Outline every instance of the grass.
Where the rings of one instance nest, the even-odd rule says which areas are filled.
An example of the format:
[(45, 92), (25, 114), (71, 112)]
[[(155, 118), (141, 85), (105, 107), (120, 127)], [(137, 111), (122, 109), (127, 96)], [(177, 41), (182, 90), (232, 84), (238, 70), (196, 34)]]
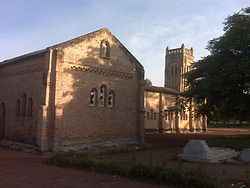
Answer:
[(235, 121), (230, 121), (227, 125), (225, 122), (221, 121), (212, 121), (208, 124), (208, 128), (250, 128), (250, 122), (244, 121), (240, 124), (239, 122)]
[(113, 174), (123, 176), (130, 178), (148, 181), (161, 184), (174, 186), (181, 187), (187, 187), (212, 188), (217, 187), (216, 182), (213, 178), (208, 177), (206, 173), (199, 170), (193, 170), (185, 171), (180, 169), (161, 167), (163, 166), (154, 166), (149, 162), (142, 164), (131, 164), (111, 162), (104, 159), (101, 155), (85, 154), (70, 154), (58, 153), (48, 160), (48, 163), (51, 164), (63, 167), (68, 167), (81, 169), (85, 169), (97, 172)]
[(219, 137), (215, 137), (207, 138), (205, 139), (209, 146), (212, 147), (227, 147), (238, 150), (241, 150), (245, 148), (249, 148), (250, 146), (250, 138), (249, 136), (231, 137), (217, 136)]

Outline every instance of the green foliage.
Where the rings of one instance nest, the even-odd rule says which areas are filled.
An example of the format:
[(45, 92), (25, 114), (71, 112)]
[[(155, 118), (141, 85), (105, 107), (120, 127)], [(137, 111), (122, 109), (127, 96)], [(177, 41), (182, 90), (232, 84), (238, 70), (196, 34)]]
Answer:
[(184, 96), (195, 99), (197, 113), (203, 114), (207, 115), (210, 119), (219, 119), (228, 121), (228, 120), (233, 119), (241, 121), (250, 119), (250, 39), (250, 7), (249, 7), (227, 18), (224, 24), (224, 29), (225, 33), (221, 36), (210, 41), (209, 42), (207, 47), (211, 54), (194, 64), (193, 70), (186, 75), (189, 88), (184, 92)]
[(245, 175), (247, 180), (249, 181), (250, 179), (250, 170), (246, 169), (245, 170)]
[(136, 154), (133, 154), (132, 157), (132, 162), (135, 163), (137, 162), (137, 158)]
[(237, 121), (227, 121), (229, 122), (221, 121), (210, 121), (208, 125), (208, 128), (240, 128), (238, 127), (243, 128), (250, 128), (250, 122), (244, 121), (241, 122)]
[(149, 152), (148, 159), (148, 164), (151, 165), (152, 165), (154, 160), (154, 156), (152, 152)]
[(166, 166), (167, 162), (167, 160), (165, 159), (163, 159), (160, 165), (162, 166)]
[(205, 139), (209, 146), (223, 147), (227, 147), (238, 150), (241, 150), (245, 148), (248, 148), (250, 144), (250, 138), (249, 136), (233, 137), (229, 137), (219, 136), (217, 137), (209, 138)]
[(145, 86), (152, 86), (152, 83), (150, 79), (147, 78), (144, 80)]
[(57, 154), (52, 157), (47, 163), (51, 164), (64, 167), (72, 167), (82, 169), (86, 169), (94, 171), (119, 175), (131, 178), (142, 179), (148, 181), (154, 182), (167, 185), (172, 185), (180, 187), (188, 187), (211, 188), (216, 187), (214, 180), (210, 178), (203, 172), (195, 170), (189, 171), (181, 171), (177, 169), (166, 168), (159, 166), (154, 166), (151, 164), (145, 163), (147, 164), (134, 164), (130, 165), (123, 163), (117, 163), (106, 161), (100, 156), (88, 154), (66, 154), (60, 153), (62, 154)]

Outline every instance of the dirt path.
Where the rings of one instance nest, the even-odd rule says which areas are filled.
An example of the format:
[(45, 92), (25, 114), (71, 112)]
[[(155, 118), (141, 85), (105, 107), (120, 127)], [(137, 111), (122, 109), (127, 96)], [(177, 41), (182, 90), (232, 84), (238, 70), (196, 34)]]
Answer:
[(46, 156), (44, 156), (27, 153), (9, 150), (4, 149), (0, 148), (0, 187), (3, 188), (41, 188), (59, 187), (62, 188), (84, 188), (110, 188), (115, 187), (124, 188), (160, 188), (164, 186), (154, 185), (135, 181), (131, 181), (127, 179), (104, 174), (99, 174), (91, 172), (71, 169), (66, 169), (48, 165), (44, 164)]
[[(73, 188), (110, 188), (114, 187), (125, 188), (161, 188), (162, 186), (145, 183), (109, 175), (71, 169), (61, 168), (44, 164), (46, 157), (45, 155), (38, 155), (10, 150), (0, 148), (0, 188), (48, 188), (53, 187), (68, 188), (72, 187)], [(208, 133), (196, 134), (178, 134), (156, 135), (147, 135), (145, 138), (148, 143), (156, 144), (159, 146), (168, 146), (172, 143), (179, 143), (182, 145), (191, 138), (199, 138), (217, 135), (250, 135), (250, 129), (210, 129)], [(243, 166), (239, 166), (233, 165), (235, 168), (229, 168), (230, 165), (222, 164), (223, 168), (219, 165), (214, 165), (204, 166), (213, 172), (220, 170), (225, 172), (224, 176), (234, 172), (239, 175), (243, 174), (238, 172), (244, 171)], [(169, 149), (154, 151), (156, 152), (155, 156), (165, 156), (168, 163), (169, 161), (169, 166), (176, 164), (174, 158), (181, 148), (175, 151), (173, 147), (173, 151)], [(124, 157), (131, 160), (131, 156), (127, 156), (128, 154), (115, 155), (122, 158), (120, 160)], [(183, 166), (187, 166), (191, 164), (183, 163)], [(143, 156), (149, 156), (145, 152)], [(249, 168), (249, 166), (245, 166), (244, 168)], [(228, 173), (226, 169), (228, 169)]]

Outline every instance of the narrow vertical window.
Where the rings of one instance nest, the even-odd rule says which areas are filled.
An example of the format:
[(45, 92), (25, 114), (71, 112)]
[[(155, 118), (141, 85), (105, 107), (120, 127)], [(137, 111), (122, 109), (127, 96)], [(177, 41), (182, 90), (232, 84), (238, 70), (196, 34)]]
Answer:
[(16, 116), (20, 116), (21, 104), (21, 102), (19, 98), (16, 102)]
[(158, 119), (157, 118), (157, 114), (158, 113), (154, 112), (154, 120)]
[(30, 97), (28, 101), (28, 116), (32, 116), (33, 112), (33, 99)]
[(175, 75), (177, 75), (177, 66), (175, 66)]
[(182, 116), (183, 120), (186, 120), (186, 113), (184, 109), (183, 111), (183, 115), (182, 113), (183, 117)]
[(100, 89), (100, 107), (105, 107), (106, 99), (106, 86), (104, 85), (102, 85)]
[(108, 107), (114, 107), (114, 91), (110, 91), (108, 94)]
[(90, 106), (96, 106), (97, 92), (96, 88), (92, 88), (94, 89), (91, 89), (90, 94)]
[(102, 59), (103, 58), (109, 58), (110, 56), (110, 46), (108, 42), (104, 40), (101, 42), (100, 50), (102, 51), (100, 51)]
[(150, 118), (150, 112), (147, 112), (147, 120), (151, 119)]
[(151, 108), (150, 113), (150, 119), (153, 120), (153, 110)]
[(171, 75), (173, 75), (173, 66), (171, 66)]
[(21, 112), (23, 117), (24, 116), (26, 115), (26, 102), (27, 98), (26, 94), (23, 94), (22, 101), (22, 110)]
[(166, 111), (164, 115), (166, 121), (167, 119), (168, 121), (168, 113)]

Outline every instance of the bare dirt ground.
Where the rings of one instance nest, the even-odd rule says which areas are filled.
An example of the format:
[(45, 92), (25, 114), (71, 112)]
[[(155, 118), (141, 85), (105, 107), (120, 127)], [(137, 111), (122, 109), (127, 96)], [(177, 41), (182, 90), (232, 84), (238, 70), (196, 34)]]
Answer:
[(52, 187), (69, 188), (118, 188), (160, 188), (164, 186), (142, 183), (144, 182), (131, 181), (128, 179), (118, 177), (104, 174), (99, 174), (91, 172), (72, 169), (61, 168), (53, 166), (50, 166), (44, 163), (45, 159), (49, 156), (21, 152), (17, 151), (9, 150), (0, 148), (0, 188), (48, 188)]
[[(70, 187), (75, 188), (81, 187), (92, 188), (109, 188), (114, 187), (125, 188), (129, 187), (144, 188), (159, 188), (164, 186), (150, 184), (137, 181), (132, 181), (128, 179), (104, 174), (100, 174), (86, 171), (56, 167), (45, 164), (45, 160), (50, 156), (46, 155), (41, 155), (22, 152), (0, 148), (0, 188), (34, 188), (44, 187), (42, 188), (58, 187), (66, 188)], [(188, 169), (203, 170), (207, 172), (209, 176), (224, 180), (230, 183), (247, 182), (247, 176), (250, 176), (250, 163), (238, 164), (206, 164), (181, 162), (176, 159), (176, 154), (181, 153), (183, 147), (189, 139), (200, 139), (211, 136), (211, 137), (221, 135), (227, 136), (248, 135), (250, 136), (250, 129), (209, 129), (207, 133), (177, 134), (170, 134), (160, 135), (154, 134), (146, 135), (145, 138), (146, 142), (160, 147), (158, 149), (111, 155), (107, 156), (108, 159), (121, 162), (122, 161), (129, 162), (153, 160), (156, 163), (164, 165), (168, 167), (174, 167), (182, 169)], [(173, 145), (178, 145), (178, 147), (173, 147)]]

